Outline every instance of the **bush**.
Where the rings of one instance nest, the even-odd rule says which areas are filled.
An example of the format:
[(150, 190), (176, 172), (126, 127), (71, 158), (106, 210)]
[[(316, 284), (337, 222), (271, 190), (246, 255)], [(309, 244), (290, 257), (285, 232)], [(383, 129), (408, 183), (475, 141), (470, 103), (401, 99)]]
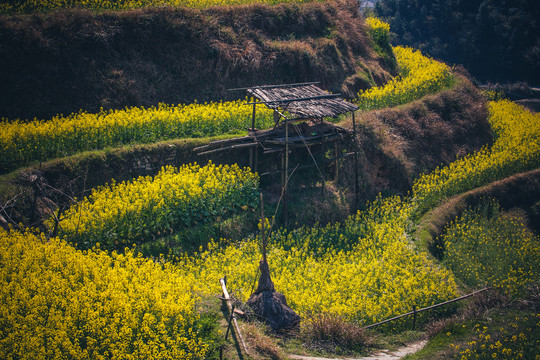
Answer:
[(320, 314), (309, 319), (303, 320), (301, 328), (301, 338), (309, 348), (322, 349), (333, 353), (340, 350), (347, 350), (360, 351), (367, 346), (371, 344), (372, 340), (359, 326), (343, 319), (339, 317), (326, 314)]

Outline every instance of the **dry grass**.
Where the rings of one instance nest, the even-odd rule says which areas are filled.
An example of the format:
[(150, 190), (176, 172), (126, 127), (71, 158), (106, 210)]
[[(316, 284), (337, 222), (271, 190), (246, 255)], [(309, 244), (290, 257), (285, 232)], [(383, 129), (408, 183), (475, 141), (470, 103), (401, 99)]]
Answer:
[[(413, 182), (420, 174), (430, 172), (438, 166), (451, 163), (457, 158), (478, 150), (492, 141), (485, 98), (465, 77), (457, 75), (456, 85), (452, 88), (402, 106), (362, 113), (357, 117), (358, 141), (360, 145), (361, 189), (362, 196), (369, 199), (380, 192), (406, 194)], [(339, 125), (352, 129), (352, 121), (350, 118)]]
[(291, 189), (291, 194), (289, 206), (289, 218), (291, 223), (310, 225), (317, 223), (320, 225), (324, 225), (342, 220), (348, 216), (350, 211), (350, 206), (343, 190), (338, 189), (333, 182), (325, 182), (325, 194), (322, 196), (322, 189), (320, 184), (317, 186)]
[(352, 351), (359, 352), (372, 345), (374, 340), (363, 330), (356, 324), (346, 321), (339, 317), (326, 314), (319, 314), (310, 319), (304, 320), (301, 326), (300, 338), (304, 341), (305, 346), (313, 350), (334, 353), (347, 353)]
[(426, 326), (426, 335), (430, 340), (447, 329), (453, 326), (467, 321), (471, 319), (481, 318), (487, 314), (493, 309), (509, 306), (510, 302), (508, 298), (501, 293), (492, 289), (490, 289), (472, 297), (471, 299), (467, 301), (466, 305), (462, 307), (458, 313), (453, 316), (434, 321)]
[(249, 324), (244, 324), (243, 329), (247, 344), (250, 350), (254, 350), (257, 353), (250, 356), (256, 360), (260, 359), (283, 360), (287, 358), (281, 348), (277, 345), (276, 340), (266, 334), (263, 326), (253, 323)]
[(55, 114), (76, 112), (80, 109), (95, 113), (100, 108), (121, 108), (127, 106), (150, 106), (162, 102), (173, 104), (184, 102), (228, 100), (245, 97), (245, 93), (226, 91), (230, 88), (267, 84), (321, 80), (321, 86), (338, 94), (347, 78), (360, 71), (360, 63), (369, 68), (378, 84), (396, 71), (384, 63), (370, 47), (363, 21), (353, 0), (336, 0), (303, 4), (253, 5), (195, 9), (164, 7), (112, 12), (106, 11), (96, 13), (78, 9), (54, 11), (46, 14), (1, 16), (0, 21), (0, 50), (10, 56), (0, 56), (0, 67), (3, 76), (0, 85), (0, 116), (11, 118), (48, 118)]

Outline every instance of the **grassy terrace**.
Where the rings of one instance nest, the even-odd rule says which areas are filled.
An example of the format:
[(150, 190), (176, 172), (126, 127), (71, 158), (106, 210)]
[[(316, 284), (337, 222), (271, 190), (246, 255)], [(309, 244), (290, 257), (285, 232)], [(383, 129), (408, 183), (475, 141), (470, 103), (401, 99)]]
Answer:
[[(409, 311), (413, 306), (424, 307), (457, 297), (460, 293), (488, 285), (495, 289), (488, 298), (481, 299), (471, 307), (457, 305), (418, 316), (417, 323), (433, 340), (417, 358), (457, 357), (466, 358), (538, 358), (538, 315), (531, 310), (538, 300), (540, 246), (538, 237), (525, 227), (523, 214), (508, 213), (493, 201), (464, 209), (432, 242), (438, 259), (425, 252), (426, 242), (414, 240), (419, 219), (447, 199), (513, 175), (537, 169), (540, 164), (540, 117), (513, 103), (503, 100), (489, 103), (489, 122), (496, 138), (493, 144), (417, 178), (408, 196), (380, 197), (343, 221), (321, 226), (300, 226), (293, 230), (278, 229), (269, 236), (268, 257), (275, 287), (287, 296), (288, 304), (303, 316), (303, 326), (298, 336), (308, 347), (320, 349), (333, 334), (340, 334), (329, 347), (333, 353), (362, 353), (366, 345), (378, 343), (358, 328)], [(132, 243), (163, 237), (163, 232), (194, 227), (207, 221), (226, 222), (235, 213), (252, 211), (256, 207), (258, 178), (244, 168), (210, 165), (163, 169), (155, 178), (145, 177), (125, 182), (117, 181), (98, 189), (63, 215), (60, 232), (68, 236), (64, 239), (26, 230), (0, 230), (0, 303), (5, 304), (0, 313), (0, 358), (55, 358), (100, 359), (153, 358), (218, 359), (218, 347), (224, 343), (216, 315), (209, 315), (205, 305), (221, 291), (217, 279), (227, 275), (229, 290), (241, 301), (247, 300), (257, 276), (261, 238), (257, 235), (246, 236), (239, 241), (227, 239), (206, 240), (198, 250), (190, 244), (173, 257), (158, 256), (148, 260), (131, 248)], [(133, 144), (187, 136), (206, 136), (239, 131), (249, 119), (249, 107), (232, 106), (248, 113), (231, 116), (224, 127), (218, 126), (225, 113), (212, 111), (225, 103), (144, 109), (136, 108), (93, 114), (81, 113), (48, 121), (4, 122), (2, 163), (4, 173), (16, 168), (9, 155), (27, 163), (78, 153), (49, 163), (75, 173), (93, 161), (106, 165), (116, 153), (126, 168), (133, 162), (123, 160), (145, 147), (158, 153), (172, 144), (188, 152), (198, 140), (172, 140), (159, 144)], [(407, 48), (398, 48), (402, 75), (390, 84), (359, 94), (359, 102), (370, 103), (379, 90), (382, 100), (374, 108), (399, 105), (455, 85), (447, 67)], [(410, 322), (406, 319), (377, 328), (377, 336), (406, 336)], [(320, 335), (321, 319), (329, 319), (347, 332), (329, 331)], [(403, 86), (418, 80), (425, 85), (426, 92), (415, 93), (416, 86)], [(489, 322), (480, 310), (493, 309)], [(435, 66), (444, 73), (441, 81), (439, 71), (420, 71)], [(110, 146), (127, 148), (85, 151)], [(384, 25), (374, 21), (372, 25), (386, 32)], [(87, 150), (79, 146), (85, 141), (91, 144)], [(353, 334), (362, 334), (346, 345)]]
[[(183, 105), (174, 106), (162, 104), (152, 108), (134, 107), (118, 110), (103, 111), (93, 114), (82, 111), (65, 117), (59, 115), (49, 120), (15, 121), (4, 120), (0, 124), (3, 130), (0, 136), (0, 174), (31, 163), (70, 155), (81, 152), (138, 143), (152, 143), (169, 139), (207, 137), (229, 134), (246, 134), (251, 124), (251, 107), (245, 105), (247, 101), (241, 101)], [(269, 109), (261, 108), (258, 114), (258, 128), (266, 128), (273, 124), (272, 113)]]
[(23, 13), (46, 12), (57, 9), (76, 8), (81, 8), (99, 11), (106, 10), (126, 10), (147, 7), (155, 7), (166, 6), (200, 8), (205, 8), (217, 6), (230, 6), (252, 4), (258, 4), (273, 5), (283, 3), (302, 3), (316, 1), (318, 0), (125, 0), (121, 1), (99, 0), (78, 0), (74, 1), (54, 0), (45, 2), (37, 0), (17, 0), (19, 1), (7, 2), (0, 5), (0, 13), (9, 14)]

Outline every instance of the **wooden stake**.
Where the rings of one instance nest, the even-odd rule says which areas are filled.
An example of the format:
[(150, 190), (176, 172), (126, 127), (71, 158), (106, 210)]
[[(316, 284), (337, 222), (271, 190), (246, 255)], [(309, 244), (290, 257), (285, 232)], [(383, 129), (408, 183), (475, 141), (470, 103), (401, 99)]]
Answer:
[(284, 220), (285, 228), (287, 228), (288, 224), (288, 178), (289, 170), (288, 172), (289, 164), (289, 129), (288, 122), (286, 122), (285, 125), (286, 135), (285, 158), (285, 180), (284, 201), (284, 208), (283, 206), (284, 214)]
[(257, 104), (253, 103), (252, 120), (251, 131), (255, 131), (255, 126), (256, 110), (256, 105)]
[(57, 236), (57, 234), (60, 218), (61, 214), (63, 210), (61, 205), (58, 206), (58, 211), (55, 217), (54, 218), (54, 227), (51, 235), (53, 238)]
[(334, 180), (336, 183), (337, 184), (339, 176), (339, 163), (338, 159), (339, 153), (339, 146), (337, 142), (334, 143), (335, 151), (335, 173)]
[(230, 312), (231, 312), (232, 322), (239, 341), (241, 346), (242, 346), (246, 354), (249, 356), (248, 348), (247, 348), (246, 344), (242, 335), (236, 318), (234, 315), (234, 308), (228, 292), (226, 286), (226, 282), (225, 278), (221, 278), (220, 281), (224, 297), (223, 301), (226, 301), (228, 307)]
[(322, 183), (322, 195), (324, 198), (325, 192), (325, 183), (326, 161), (325, 162), (326, 158), (325, 150), (326, 152), (325, 144), (325, 140), (324, 135), (321, 140), (322, 144), (321, 143), (322, 151), (322, 157), (323, 157), (321, 173)]
[(280, 169), (281, 175), (281, 179), (282, 191), (284, 191), (285, 181), (285, 155), (283, 151), (281, 153), (281, 171)]
[(359, 184), (358, 177), (359, 179), (358, 158), (358, 150), (357, 137), (355, 121), (355, 113), (353, 110), (352, 114), (353, 128), (354, 143), (355, 149), (354, 162), (354, 166), (355, 188), (355, 211), (359, 209)]
[[(253, 104), (252, 119), (251, 127), (250, 131), (253, 132), (255, 131), (255, 127), (256, 111), (256, 105), (255, 103)], [(252, 148), (250, 148), (250, 153), (249, 166), (253, 171), (254, 165), (253, 163), (254, 159), (254, 149)]]
[(261, 203), (261, 219), (262, 227), (261, 231), (262, 237), (262, 251), (263, 261), (267, 263), (266, 254), (266, 241), (265, 226), (264, 207), (263, 195), (261, 191), (260, 195)]
[(225, 336), (225, 340), (227, 340), (233, 318), (235, 309), (235, 304), (233, 304), (232, 310), (229, 318), (228, 325)]
[(254, 148), (255, 156), (254, 167), (253, 171), (256, 172), (258, 171), (258, 146)]

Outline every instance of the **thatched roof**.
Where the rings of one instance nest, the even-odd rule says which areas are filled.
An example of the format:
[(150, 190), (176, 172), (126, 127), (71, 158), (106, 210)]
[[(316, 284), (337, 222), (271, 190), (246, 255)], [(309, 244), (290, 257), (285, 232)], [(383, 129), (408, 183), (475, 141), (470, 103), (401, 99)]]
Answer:
[(300, 84), (269, 85), (247, 88), (247, 92), (258, 99), (268, 107), (275, 110), (282, 109), (288, 112), (298, 119), (307, 119), (328, 117), (332, 117), (360, 109), (356, 105), (345, 101), (338, 95), (334, 95), (314, 85), (315, 83), (304, 83)]

